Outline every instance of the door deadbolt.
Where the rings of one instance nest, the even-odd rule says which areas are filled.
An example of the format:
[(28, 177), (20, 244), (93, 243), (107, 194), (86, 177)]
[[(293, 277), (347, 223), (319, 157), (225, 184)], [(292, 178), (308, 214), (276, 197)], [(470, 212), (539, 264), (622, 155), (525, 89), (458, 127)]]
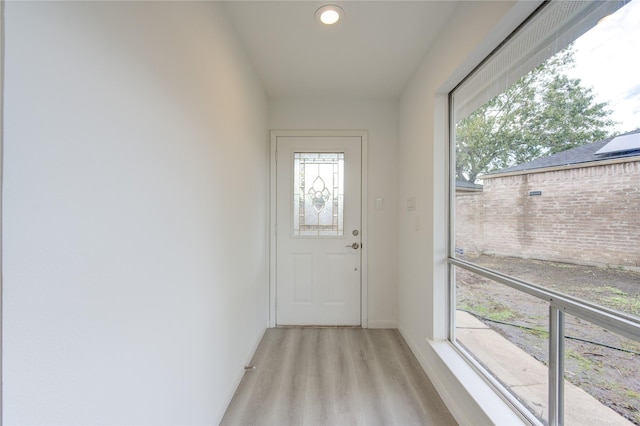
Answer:
[(353, 230), (352, 233), (353, 236), (357, 236), (359, 235), (359, 231), (357, 230)]

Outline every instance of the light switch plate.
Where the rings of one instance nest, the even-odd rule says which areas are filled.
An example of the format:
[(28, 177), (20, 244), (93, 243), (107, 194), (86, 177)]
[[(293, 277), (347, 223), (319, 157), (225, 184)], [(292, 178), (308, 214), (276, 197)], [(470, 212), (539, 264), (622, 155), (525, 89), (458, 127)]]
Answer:
[(407, 211), (414, 211), (416, 208), (416, 202), (415, 197), (411, 197), (407, 199), (406, 203), (406, 207)]
[(383, 210), (384, 204), (384, 199), (381, 197), (377, 197), (375, 200), (375, 209), (378, 210)]

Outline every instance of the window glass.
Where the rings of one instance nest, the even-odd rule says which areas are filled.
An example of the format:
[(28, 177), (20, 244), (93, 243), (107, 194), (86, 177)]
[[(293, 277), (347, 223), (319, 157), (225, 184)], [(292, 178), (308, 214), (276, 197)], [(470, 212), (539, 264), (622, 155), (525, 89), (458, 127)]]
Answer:
[(456, 282), (456, 319), (455, 341), (468, 351), (469, 355), (481, 365), (493, 379), (510, 392), (540, 421), (545, 421), (548, 414), (548, 372), (546, 366), (548, 362), (548, 304), (539, 299), (461, 268), (455, 268)]
[[(494, 269), (640, 318), (640, 108), (640, 79), (633, 53), (640, 42), (640, 0), (635, 0), (611, 15), (602, 18), (599, 24), (472, 112), (455, 122), (456, 179), (455, 214), (455, 248), (458, 256), (475, 263), (491, 265)], [(524, 266), (520, 269), (518, 259), (528, 259)]]
[[(525, 354), (512, 363), (525, 365), (532, 360), (548, 376), (549, 354), (549, 311), (555, 294), (569, 301), (569, 310), (588, 307), (637, 329), (640, 319), (640, 107), (640, 75), (637, 71), (636, 52), (640, 42), (640, 0), (628, 2), (550, 2), (540, 10), (451, 93), (452, 176), (450, 259), (454, 270), (452, 284), (452, 338), (536, 419), (547, 422), (553, 407), (549, 407), (549, 383), (537, 383), (545, 392), (527, 386), (530, 371), (504, 369), (480, 335), (496, 333), (509, 343), (508, 350)], [(560, 400), (568, 424), (581, 424), (568, 410), (593, 406), (604, 407), (609, 416), (605, 423), (626, 419), (640, 426), (640, 417), (630, 414), (639, 409), (624, 396), (639, 397), (637, 386), (627, 386), (619, 375), (637, 369), (637, 355), (600, 357), (600, 352), (577, 346), (571, 335), (586, 341), (615, 341), (615, 333), (573, 315), (567, 315), (563, 355), (565, 381), (587, 395), (581, 404), (573, 392)], [(638, 341), (626, 338), (615, 345), (637, 348)], [(610, 381), (601, 381), (595, 370), (607, 371)], [(580, 367), (593, 366), (593, 375)], [(505, 280), (523, 285), (510, 286)], [(526, 286), (536, 290), (527, 294)]]
[(344, 170), (344, 153), (306, 153), (294, 153), (294, 162), (293, 215), (293, 236), (343, 236)]
[[(564, 358), (565, 370), (564, 378), (565, 414), (565, 425), (585, 426), (590, 425), (597, 426), (613, 423), (609, 419), (616, 416), (611, 413), (612, 409), (626, 420), (640, 425), (640, 343), (571, 315), (567, 315), (565, 321), (565, 354)], [(595, 409), (587, 411), (582, 408), (587, 405)], [(601, 403), (595, 405), (594, 399)]]

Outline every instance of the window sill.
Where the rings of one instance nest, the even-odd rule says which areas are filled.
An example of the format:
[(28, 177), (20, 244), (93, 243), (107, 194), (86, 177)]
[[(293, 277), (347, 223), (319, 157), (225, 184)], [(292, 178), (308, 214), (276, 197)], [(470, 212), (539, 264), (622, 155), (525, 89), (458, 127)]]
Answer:
[(469, 364), (450, 342), (442, 340), (438, 341), (427, 340), (427, 360), (425, 368), (431, 380), (454, 417), (462, 425), (482, 424), (503, 425), (528, 425), (525, 421), (505, 402)]

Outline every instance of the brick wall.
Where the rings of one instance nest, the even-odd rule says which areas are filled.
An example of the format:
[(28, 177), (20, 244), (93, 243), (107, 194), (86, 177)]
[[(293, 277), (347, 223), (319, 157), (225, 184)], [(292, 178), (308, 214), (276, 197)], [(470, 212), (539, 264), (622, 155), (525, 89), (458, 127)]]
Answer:
[[(460, 193), (456, 196), (456, 247), (472, 252), (581, 263), (640, 267), (640, 160), (628, 162), (484, 179), (484, 192)], [(541, 191), (541, 195), (530, 196), (529, 191)]]

